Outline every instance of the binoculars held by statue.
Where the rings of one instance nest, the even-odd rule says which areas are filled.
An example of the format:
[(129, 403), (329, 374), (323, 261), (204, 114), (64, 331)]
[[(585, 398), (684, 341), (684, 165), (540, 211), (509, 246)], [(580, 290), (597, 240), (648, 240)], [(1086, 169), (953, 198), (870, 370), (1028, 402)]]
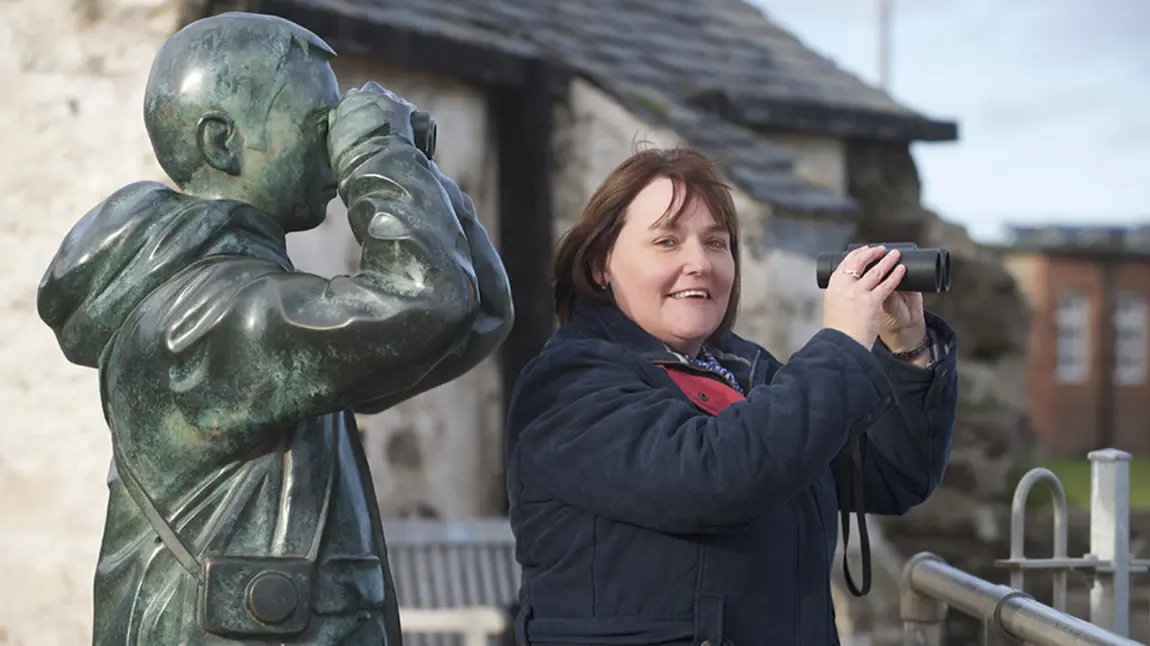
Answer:
[[(820, 253), (817, 257), (816, 277), (819, 289), (825, 289), (831, 277), (845, 257), (853, 250), (863, 246), (884, 246), (888, 251), (897, 249), (901, 252), (900, 263), (906, 267), (906, 272), (895, 291), (934, 293), (948, 292), (951, 284), (949, 250), (941, 248), (918, 248), (914, 242), (900, 242), (898, 243), (877, 243), (871, 244), (857, 243), (848, 245), (845, 251)], [(880, 258), (866, 267), (864, 274), (879, 262)]]

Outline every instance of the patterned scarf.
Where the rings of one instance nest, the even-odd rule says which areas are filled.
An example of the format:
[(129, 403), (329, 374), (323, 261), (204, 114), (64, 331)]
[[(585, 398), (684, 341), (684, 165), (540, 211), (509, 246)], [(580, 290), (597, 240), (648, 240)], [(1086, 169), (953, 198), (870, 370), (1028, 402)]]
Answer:
[(741, 394), (745, 395), (744, 391), (737, 382), (735, 377), (732, 372), (722, 366), (710, 351), (704, 345), (701, 349), (698, 357), (693, 358), (677, 353), (676, 354), (689, 364), (699, 368), (716, 372), (723, 376), (731, 387)]

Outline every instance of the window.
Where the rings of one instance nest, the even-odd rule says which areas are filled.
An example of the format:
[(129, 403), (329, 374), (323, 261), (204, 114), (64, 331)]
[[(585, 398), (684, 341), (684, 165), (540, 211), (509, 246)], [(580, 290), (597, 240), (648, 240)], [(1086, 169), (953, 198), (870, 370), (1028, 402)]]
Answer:
[(1087, 331), (1087, 301), (1083, 295), (1075, 292), (1065, 292), (1059, 298), (1055, 319), (1057, 330), (1057, 378), (1063, 383), (1082, 383), (1088, 374)]
[(1114, 316), (1115, 350), (1115, 380), (1118, 384), (1127, 385), (1141, 384), (1145, 381), (1147, 372), (1147, 309), (1145, 300), (1140, 295), (1128, 292), (1119, 294), (1116, 300)]

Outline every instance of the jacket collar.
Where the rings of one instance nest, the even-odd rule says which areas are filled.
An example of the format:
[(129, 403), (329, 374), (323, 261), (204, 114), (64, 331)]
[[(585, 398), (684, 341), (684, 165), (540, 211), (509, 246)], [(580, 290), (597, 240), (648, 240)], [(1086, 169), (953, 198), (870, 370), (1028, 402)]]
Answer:
[[(618, 344), (652, 361), (661, 362), (680, 362), (679, 356), (625, 315), (614, 304), (593, 302), (584, 298), (576, 298), (571, 324), (567, 325), (575, 335), (599, 338)], [(723, 365), (733, 372), (741, 383), (745, 383), (750, 371), (757, 361), (761, 349), (756, 345), (728, 332), (708, 339), (707, 345)]]
[(614, 304), (594, 302), (584, 298), (577, 297), (570, 326), (575, 329), (580, 336), (590, 336), (621, 345), (632, 351), (654, 360), (674, 359), (674, 355), (656, 338), (648, 333), (626, 316)]

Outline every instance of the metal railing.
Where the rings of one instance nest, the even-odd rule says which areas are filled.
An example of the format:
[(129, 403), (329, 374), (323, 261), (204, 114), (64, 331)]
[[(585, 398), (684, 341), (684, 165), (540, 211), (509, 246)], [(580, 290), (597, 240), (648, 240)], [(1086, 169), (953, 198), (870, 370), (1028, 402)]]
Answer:
[[(1031, 469), (1018, 484), (1012, 505), (1010, 558), (997, 561), (994, 565), (1011, 569), (1011, 586), (994, 584), (952, 567), (935, 554), (919, 553), (908, 562), (903, 572), (901, 608), (905, 645), (936, 646), (943, 643), (943, 622), (949, 605), (984, 622), (983, 643), (994, 644), (1020, 640), (1038, 646), (1073, 644), (1134, 646), (1139, 643), (1130, 639), (1131, 573), (1147, 571), (1150, 560), (1133, 560), (1130, 550), (1129, 468), (1132, 455), (1108, 448), (1090, 453), (1091, 471), (1091, 552), (1077, 559), (1067, 556), (1068, 516), (1066, 497), (1061, 483), (1055, 474), (1044, 468)], [(1054, 504), (1054, 553), (1051, 558), (1029, 558), (1024, 555), (1025, 510), (1031, 488), (1041, 481), (1049, 486)], [(1090, 622), (1067, 614), (1067, 575), (1072, 571), (1084, 573), (1090, 582)], [(1024, 572), (1037, 569), (1050, 570), (1054, 576), (1053, 608), (1034, 600), (1024, 592)]]

